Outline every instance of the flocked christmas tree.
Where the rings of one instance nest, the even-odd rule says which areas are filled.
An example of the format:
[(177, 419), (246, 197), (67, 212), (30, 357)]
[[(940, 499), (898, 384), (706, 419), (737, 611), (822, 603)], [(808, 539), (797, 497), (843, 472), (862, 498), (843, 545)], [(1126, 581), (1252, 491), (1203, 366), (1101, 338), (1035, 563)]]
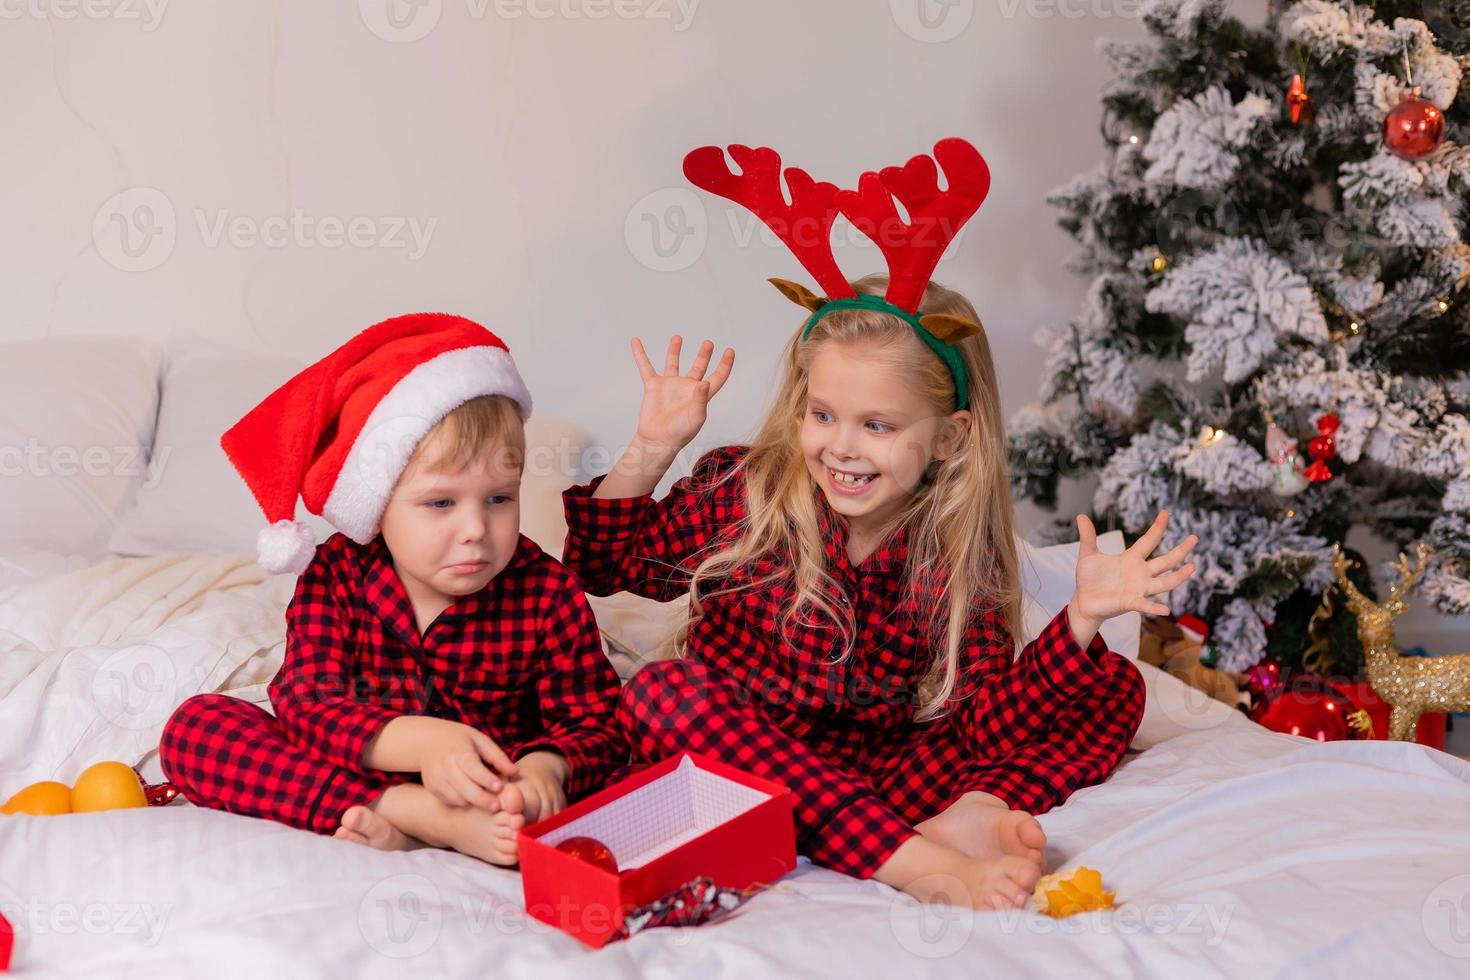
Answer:
[[(1082, 308), (1073, 321), (1037, 334), (1048, 354), (1041, 400), (1011, 419), (1012, 460), (1018, 494), (1054, 507), (1059, 475), (1099, 474), (1092, 507), (1097, 524), (1139, 534), (1162, 507), (1172, 515), (1164, 548), (1197, 532), (1197, 573), (1169, 598), (1176, 613), (1193, 612), (1211, 624), (1210, 650), (1216, 666), (1239, 671), (1267, 656), (1299, 670), (1311, 618), (1333, 580), (1331, 549), (1360, 525), (1403, 550), (1422, 540), (1434, 550), (1415, 600), (1447, 614), (1470, 614), (1470, 292), (1463, 206), (1470, 186), (1470, 93), (1460, 79), (1470, 60), (1470, 0), (1356, 3), (1322, 0), (1277, 3), (1259, 29), (1224, 15), (1225, 0), (1143, 0), (1146, 40), (1101, 45), (1117, 77), (1103, 97), (1106, 161), (1052, 193), (1081, 249), (1071, 267), (1091, 281)], [(1362, 666), (1352, 618), (1338, 603), (1328, 629), (1335, 662), (1316, 666), (1348, 675)], [(1058, 519), (1048, 536), (1076, 536), (1070, 519)]]

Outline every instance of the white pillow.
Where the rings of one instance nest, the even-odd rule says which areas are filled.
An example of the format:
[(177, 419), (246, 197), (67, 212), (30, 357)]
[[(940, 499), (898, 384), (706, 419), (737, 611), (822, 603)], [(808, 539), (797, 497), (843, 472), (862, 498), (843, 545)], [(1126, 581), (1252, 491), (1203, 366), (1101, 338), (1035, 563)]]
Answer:
[[(250, 492), (219, 445), (221, 435), (268, 394), (305, 366), (296, 360), (235, 350), (200, 338), (187, 337), (172, 341), (165, 352), (158, 421), (150, 459), (150, 482), (139, 490), (134, 507), (123, 515), (107, 546), (116, 555), (153, 556), (175, 552), (254, 552), (256, 536), (266, 520)], [(312, 527), (319, 543), (332, 533), (329, 525), (305, 511), (298, 503), (297, 518)]]
[(547, 553), (559, 559), (563, 551), (567, 530), (561, 491), (579, 480), (581, 459), (587, 443), (586, 431), (565, 418), (538, 409), (526, 423), (527, 456), (521, 487), (521, 532), (533, 540)]
[(148, 446), (157, 409), (159, 353), (147, 344), (117, 338), (70, 336), (0, 344), (0, 523), (0, 554), (14, 554), (31, 550), (95, 558), (103, 556), (115, 522), (147, 477)]
[(1145, 662), (1136, 661), (1135, 665), (1146, 683), (1146, 707), (1139, 727), (1130, 745), (1131, 750), (1143, 751), (1174, 737), (1192, 732), (1216, 730), (1230, 726), (1258, 728), (1244, 713), (1225, 704), (1184, 683), (1166, 672)]
[[(151, 468), (157, 477), (138, 492), (136, 505), (122, 517), (108, 547), (116, 554), (147, 556), (183, 551), (214, 553), (255, 550), (256, 535), (266, 521), (258, 505), (218, 443), (222, 434), (251, 408), (305, 366), (291, 359), (235, 350), (198, 338), (183, 338), (171, 344), (167, 353), (160, 410)], [(522, 487), (522, 531), (549, 553), (559, 557), (567, 533), (560, 492), (576, 480), (586, 433), (564, 419), (538, 411), (527, 424), (527, 465)], [(298, 501), (297, 518), (314, 529), (319, 543), (334, 531), (326, 521), (308, 513)]]
[[(1017, 535), (1017, 542), (1023, 598), (1023, 645), (1030, 642), (1066, 605), (1073, 594), (1079, 547), (1078, 541), (1037, 548)], [(1100, 632), (1109, 649), (1132, 660), (1138, 660), (1142, 615), (1132, 612), (1104, 622)], [(1105, 554), (1122, 554), (1126, 549), (1122, 530), (1114, 530), (1098, 536), (1098, 549)]]

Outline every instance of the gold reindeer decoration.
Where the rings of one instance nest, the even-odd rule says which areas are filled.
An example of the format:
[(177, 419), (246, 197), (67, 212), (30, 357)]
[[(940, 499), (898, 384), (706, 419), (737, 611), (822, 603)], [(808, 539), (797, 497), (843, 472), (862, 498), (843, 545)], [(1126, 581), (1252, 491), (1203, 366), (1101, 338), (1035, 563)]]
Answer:
[(1344, 594), (1347, 607), (1356, 615), (1358, 633), (1364, 649), (1368, 681), (1376, 693), (1391, 706), (1388, 737), (1393, 740), (1413, 741), (1419, 716), (1426, 712), (1470, 711), (1470, 653), (1429, 658), (1400, 655), (1394, 642), (1393, 620), (1410, 609), (1405, 597), (1424, 572), (1430, 553), (1425, 543), (1418, 542), (1414, 567), (1402, 552), (1393, 566), (1399, 572), (1399, 581), (1388, 586), (1388, 600), (1376, 603), (1366, 598), (1347, 577), (1348, 558), (1334, 545), (1333, 566), (1336, 579)]

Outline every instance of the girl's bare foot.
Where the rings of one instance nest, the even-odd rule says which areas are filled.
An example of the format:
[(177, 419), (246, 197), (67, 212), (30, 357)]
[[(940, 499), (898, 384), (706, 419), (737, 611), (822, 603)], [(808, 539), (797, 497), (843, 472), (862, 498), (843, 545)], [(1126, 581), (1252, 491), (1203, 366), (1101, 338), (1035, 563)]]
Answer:
[(966, 794), (941, 813), (917, 825), (916, 830), (931, 840), (975, 858), (994, 858), (1008, 855), (1027, 859), (1040, 866), (1046, 843), (1045, 832), (1034, 816), (1023, 811), (1010, 810), (1000, 799), (979, 791)]
[[(523, 813), (500, 809), (493, 813), (477, 806), (452, 806), (444, 803), (419, 783), (401, 783), (389, 788), (378, 798), (378, 813), (404, 832), (431, 846), (450, 848), (493, 864), (509, 865), (518, 862), (517, 832), (526, 824)], [(518, 806), (522, 798), (518, 792), (501, 796), (502, 805)]]
[(339, 827), (333, 834), (334, 838), (345, 840), (382, 850), (407, 850), (419, 846), (418, 842), (394, 826), (384, 817), (367, 806), (356, 805), (344, 812)]
[(917, 835), (905, 841), (874, 875), (876, 879), (899, 889), (926, 903), (962, 906), (980, 910), (996, 910), (1023, 907), (1040, 877), (1039, 865), (1029, 859), (1009, 855), (991, 858), (976, 858), (942, 845), (922, 835)]

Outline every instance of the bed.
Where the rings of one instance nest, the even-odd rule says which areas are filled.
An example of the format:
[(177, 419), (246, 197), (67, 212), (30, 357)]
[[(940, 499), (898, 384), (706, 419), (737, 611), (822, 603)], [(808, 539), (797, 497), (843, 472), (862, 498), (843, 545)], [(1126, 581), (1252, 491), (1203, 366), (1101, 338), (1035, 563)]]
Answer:
[[(722, 922), (692, 930), (654, 929), (596, 952), (524, 915), (517, 874), (447, 851), (383, 853), (269, 823), (187, 805), (51, 817), (0, 816), (0, 908), (16, 928), (16, 975), (104, 977), (498, 975), (702, 976), (916, 974), (926, 976), (1465, 976), (1470, 968), (1470, 764), (1434, 749), (1394, 742), (1318, 742), (1269, 732), (1143, 663), (1149, 693), (1145, 720), (1124, 763), (1110, 779), (1040, 817), (1049, 838), (1046, 871), (1083, 864), (1102, 870), (1118, 908), (1055, 921), (1028, 909), (978, 914), (919, 905), (890, 889), (800, 862), (796, 871)], [(291, 366), (216, 350), (137, 356), (83, 345), (59, 354), (49, 348), (0, 359), (0, 385), (37, 377), (35, 357), (65, 358), (75, 380), (90, 349), (99, 359), (91, 386), (107, 386), (107, 433), (67, 433), (69, 440), (138, 438), (140, 459), (171, 451), (173, 470), (133, 477), (132, 487), (83, 486), (83, 508), (68, 516), (53, 484), (43, 487), (56, 532), (12, 519), (0, 557), (0, 797), (40, 778), (72, 779), (91, 762), (118, 758), (156, 780), (158, 732), (174, 704), (205, 689), (262, 702), (283, 650), (283, 611), (294, 579), (264, 573), (240, 544), (259, 521), (206, 463), (219, 418)], [(623, 596), (595, 603), (610, 656), (624, 675), (667, 650), (671, 610)], [(1069, 558), (1065, 548), (1028, 550), (1028, 623), (1058, 604)], [(557, 474), (547, 467), (527, 504), (527, 532), (552, 549), (558, 541)], [(0, 418), (7, 440), (43, 427), (89, 425), (58, 404), (27, 418)], [(581, 435), (553, 418), (534, 434), (536, 446), (566, 446)], [(25, 486), (0, 488), (0, 509), (24, 504)], [(77, 527), (82, 516), (102, 514), (104, 527)], [(1128, 641), (1105, 633), (1120, 653)]]

